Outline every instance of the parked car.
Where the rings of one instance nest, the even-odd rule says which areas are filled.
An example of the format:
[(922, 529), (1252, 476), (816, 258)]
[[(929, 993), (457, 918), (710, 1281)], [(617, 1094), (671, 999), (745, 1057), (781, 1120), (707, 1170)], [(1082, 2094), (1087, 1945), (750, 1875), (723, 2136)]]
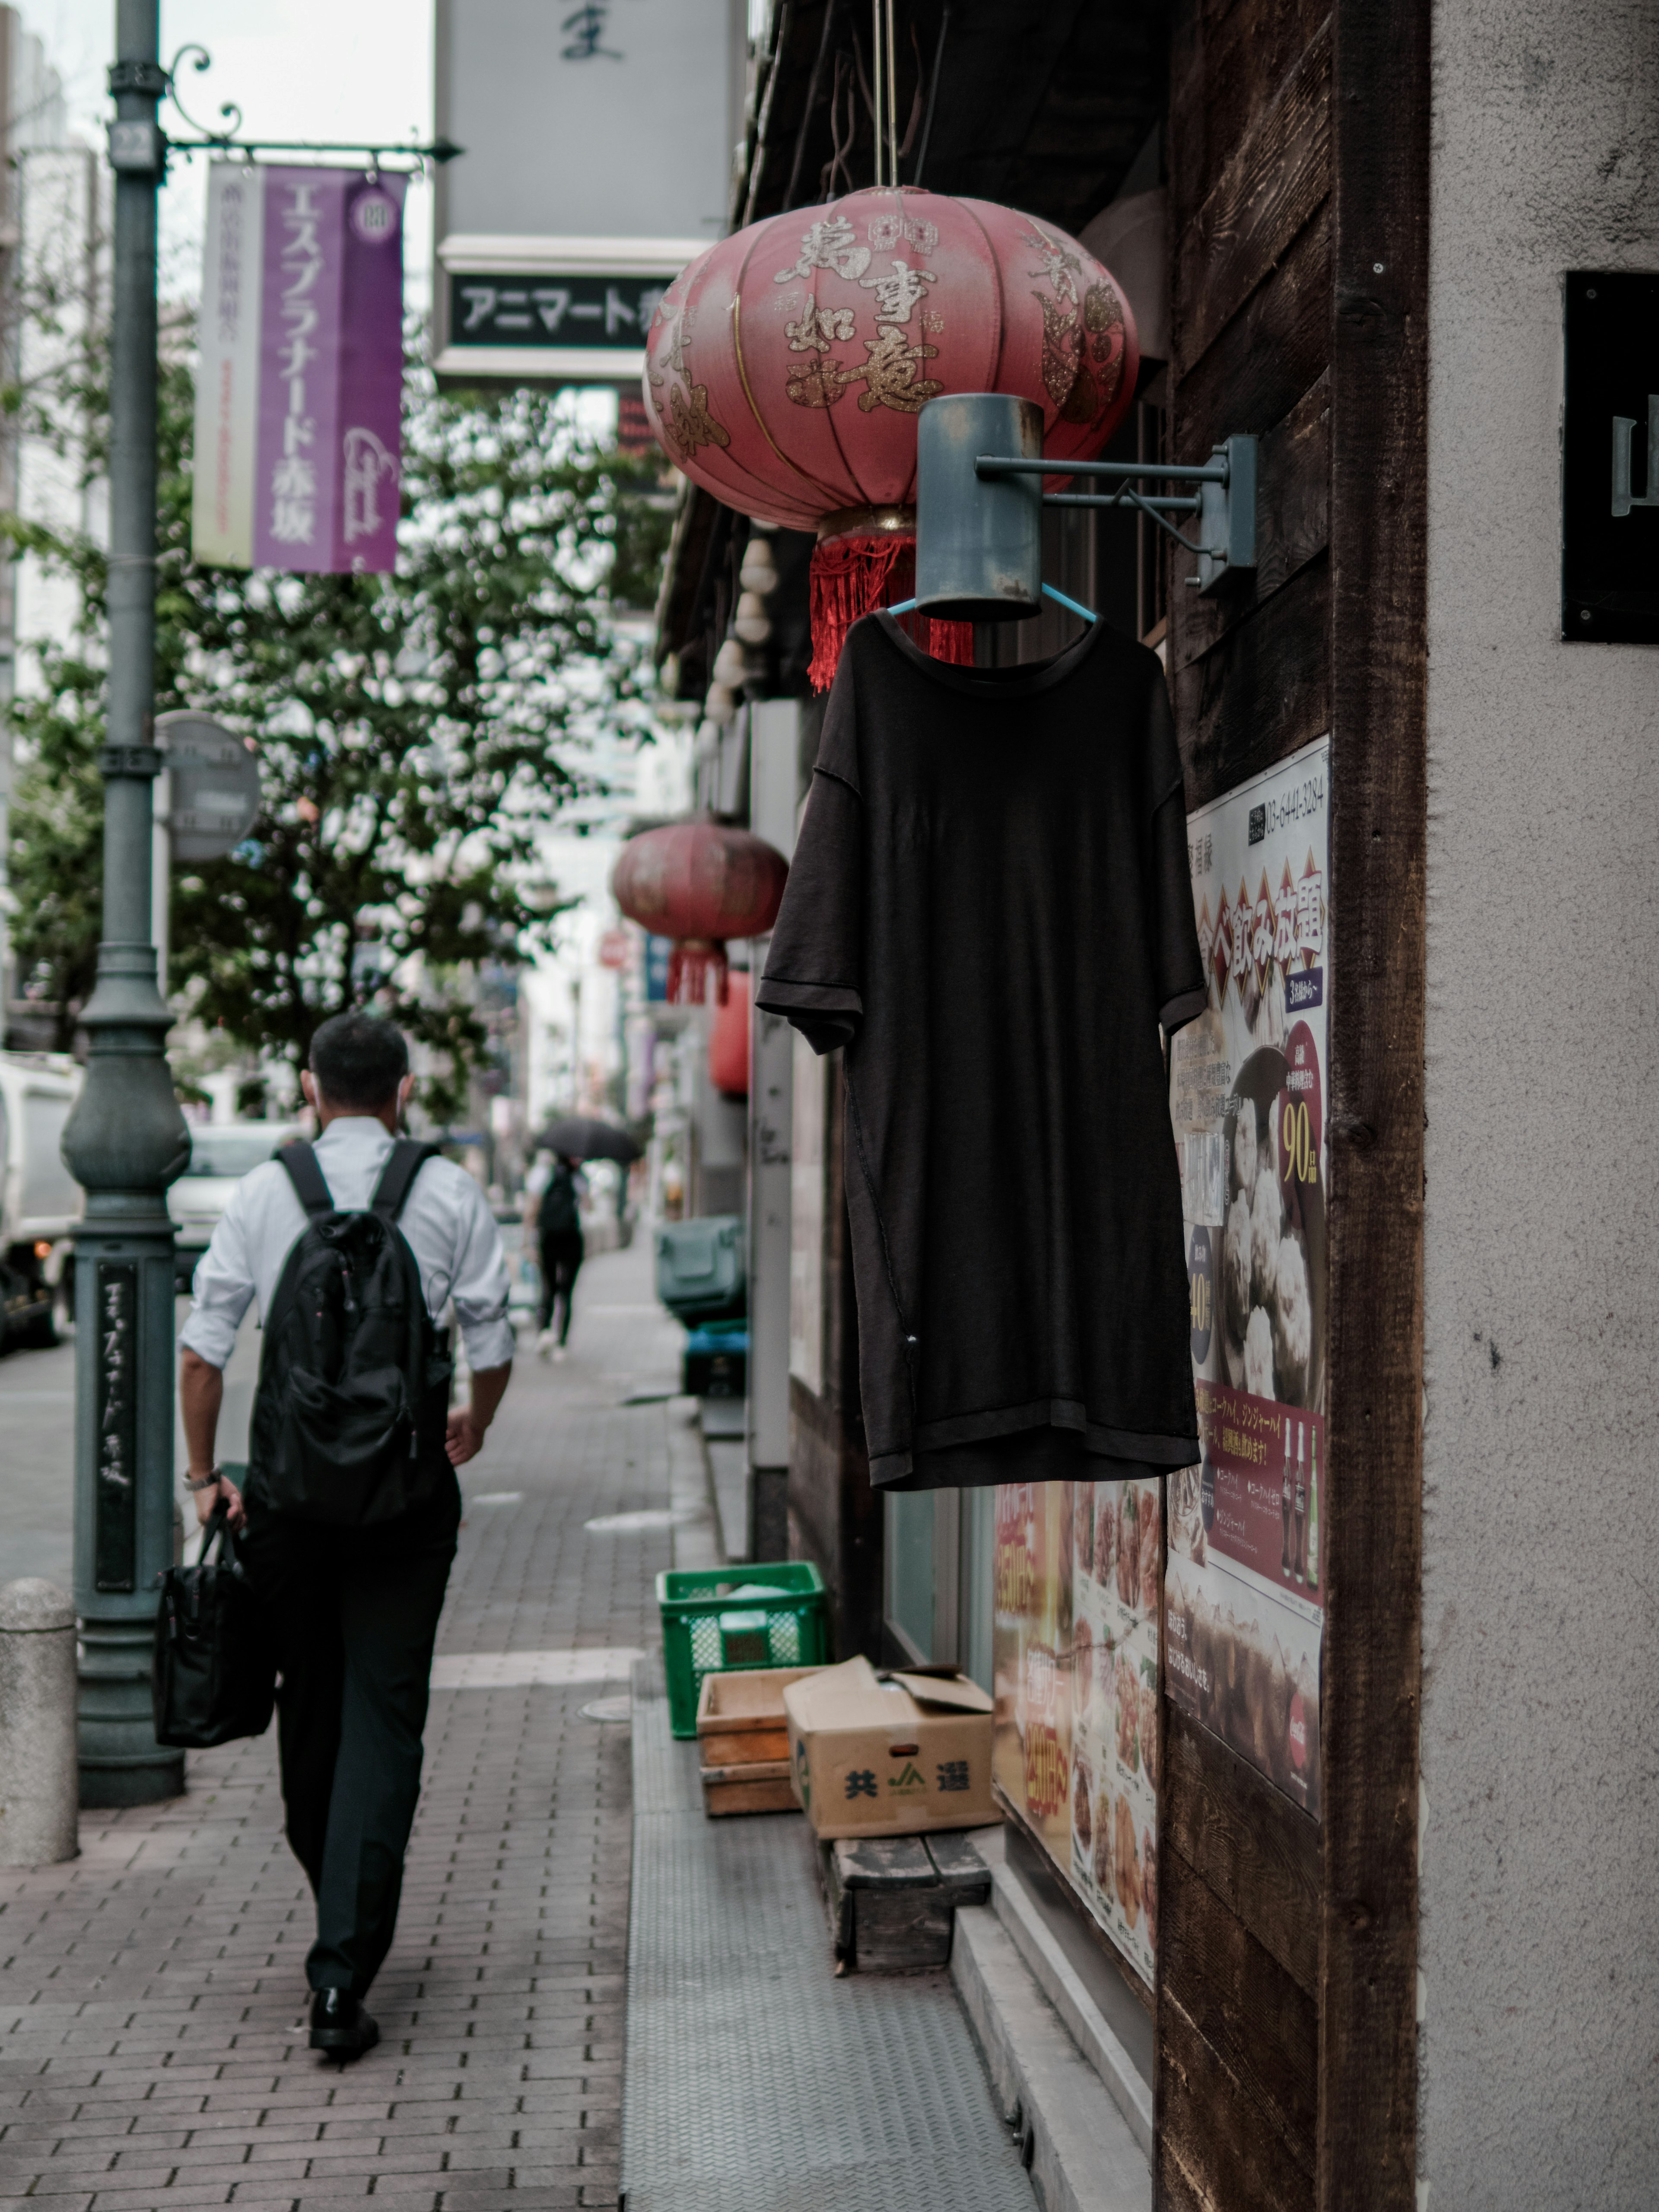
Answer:
[(191, 1129), (191, 1155), (184, 1173), (167, 1190), (167, 1204), (176, 1228), (176, 1282), (179, 1291), (185, 1291), (234, 1187), (245, 1174), (272, 1158), (279, 1146), (304, 1133), (298, 1122), (265, 1121), (195, 1126)]
[(68, 1054), (0, 1052), (0, 1346), (46, 1347), (56, 1341), (58, 1318), (72, 1297), (71, 1232), (82, 1212), (82, 1194), (62, 1160), (58, 1141), (82, 1085), (82, 1070)]

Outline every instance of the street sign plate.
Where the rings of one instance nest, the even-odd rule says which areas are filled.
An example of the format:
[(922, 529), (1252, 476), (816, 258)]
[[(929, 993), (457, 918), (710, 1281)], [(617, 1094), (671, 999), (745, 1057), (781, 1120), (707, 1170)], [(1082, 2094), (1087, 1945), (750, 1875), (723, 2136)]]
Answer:
[(167, 818), (173, 857), (177, 861), (198, 861), (226, 856), (246, 838), (258, 819), (262, 799), (258, 763), (246, 740), (208, 717), (191, 710), (178, 710), (156, 717), (156, 738), (163, 750), (172, 792)]

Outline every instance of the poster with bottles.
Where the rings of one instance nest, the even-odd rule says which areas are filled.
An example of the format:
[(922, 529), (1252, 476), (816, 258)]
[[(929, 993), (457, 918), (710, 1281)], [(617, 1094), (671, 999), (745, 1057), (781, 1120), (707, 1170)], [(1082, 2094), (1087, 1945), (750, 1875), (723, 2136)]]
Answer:
[(1201, 1462), (1168, 1480), (1167, 1693), (1310, 1813), (1320, 1810), (1319, 1709), (1323, 1583), (1320, 1524), (1326, 1466), (1328, 983), (1331, 935), (1328, 885), (1328, 739), (1323, 739), (1189, 817), (1188, 834), (1194, 912), (1209, 983), (1209, 1005), (1171, 1043), (1171, 1108), (1182, 1181)]
[(1150, 1984), (1153, 1977), (1157, 1926), (1158, 1615), (1162, 1546), (1158, 1486), (1150, 1481), (1007, 1485), (996, 1492), (994, 1594), (995, 1780), (1001, 1792), (1137, 1972)]

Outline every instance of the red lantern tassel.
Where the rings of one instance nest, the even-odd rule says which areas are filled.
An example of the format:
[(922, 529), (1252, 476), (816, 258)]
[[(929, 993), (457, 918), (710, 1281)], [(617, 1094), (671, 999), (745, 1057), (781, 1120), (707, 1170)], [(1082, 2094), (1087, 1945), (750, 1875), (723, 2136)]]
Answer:
[(707, 1001), (708, 976), (712, 969), (715, 979), (716, 1003), (726, 1006), (728, 996), (728, 963), (723, 943), (693, 939), (675, 942), (671, 952), (665, 988), (667, 1003), (703, 1006)]
[[(811, 630), (814, 650), (808, 677), (815, 691), (827, 691), (832, 685), (844, 642), (854, 623), (867, 613), (915, 595), (915, 537), (891, 532), (877, 534), (841, 536), (819, 542), (813, 550), (810, 574)], [(912, 614), (897, 617), (904, 629), (931, 656), (955, 665), (971, 665), (975, 656), (971, 623), (939, 621)]]

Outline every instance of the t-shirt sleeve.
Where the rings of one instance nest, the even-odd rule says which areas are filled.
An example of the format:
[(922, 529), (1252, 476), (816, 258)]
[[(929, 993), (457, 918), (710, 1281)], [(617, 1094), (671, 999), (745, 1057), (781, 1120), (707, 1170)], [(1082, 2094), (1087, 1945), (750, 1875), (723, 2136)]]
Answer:
[(850, 741), (851, 690), (839, 681), (827, 712), (818, 759), (756, 1002), (761, 1010), (785, 1016), (820, 1055), (852, 1042), (863, 1016), (862, 888), (863, 805), (857, 787), (856, 757)]
[(1162, 670), (1152, 681), (1149, 707), (1150, 887), (1153, 978), (1161, 1026), (1167, 1036), (1203, 1012), (1209, 995), (1195, 927), (1182, 775)]

